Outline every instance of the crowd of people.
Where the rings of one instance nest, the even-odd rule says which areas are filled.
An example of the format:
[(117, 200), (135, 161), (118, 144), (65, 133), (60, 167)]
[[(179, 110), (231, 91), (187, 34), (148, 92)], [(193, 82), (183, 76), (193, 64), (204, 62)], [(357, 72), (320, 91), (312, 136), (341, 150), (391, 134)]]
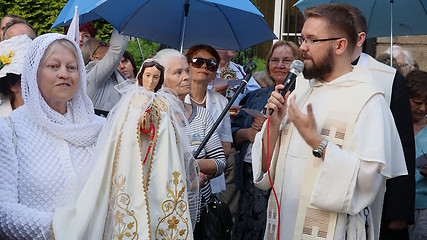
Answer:
[[(4, 15), (0, 25), (0, 239), (210, 239), (212, 228), (207, 226), (210, 204), (219, 200), (228, 204), (234, 224), (227, 234), (232, 239), (427, 239), (427, 127), (427, 72), (419, 70), (416, 62), (408, 51), (397, 45), (374, 58), (361, 51), (366, 37), (367, 24), (363, 13), (355, 7), (344, 4), (324, 4), (304, 10), (305, 21), (297, 43), (281, 40), (274, 42), (266, 58), (265, 78), (251, 77), (224, 118), (218, 119), (238, 88), (238, 80), (247, 76), (242, 66), (232, 61), (235, 51), (218, 49), (202, 43), (182, 52), (170, 48), (162, 49), (143, 62), (138, 71), (133, 55), (125, 50), (130, 37), (113, 30), (109, 43), (96, 39), (96, 30), (91, 22), (80, 25), (78, 42), (60, 33), (48, 33), (36, 37), (34, 30), (24, 19), (14, 15)], [(295, 60), (304, 61), (304, 68), (288, 92), (280, 93)], [(217, 121), (221, 121), (202, 149), (198, 149)]]

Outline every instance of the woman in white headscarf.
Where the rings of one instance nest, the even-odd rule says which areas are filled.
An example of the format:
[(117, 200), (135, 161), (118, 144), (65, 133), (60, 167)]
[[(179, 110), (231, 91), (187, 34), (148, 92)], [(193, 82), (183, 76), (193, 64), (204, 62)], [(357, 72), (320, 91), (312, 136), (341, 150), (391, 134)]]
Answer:
[(96, 140), (104, 122), (101, 118), (95, 115), (92, 103), (86, 94), (86, 78), (85, 69), (81, 53), (77, 44), (65, 35), (51, 33), (40, 36), (32, 42), (25, 57), (21, 82), (22, 94), (24, 105), (11, 113), (9, 118), (0, 120), (0, 239), (51, 239), (51, 224), (55, 208), (75, 201), (94, 165), (91, 159), (95, 145)]

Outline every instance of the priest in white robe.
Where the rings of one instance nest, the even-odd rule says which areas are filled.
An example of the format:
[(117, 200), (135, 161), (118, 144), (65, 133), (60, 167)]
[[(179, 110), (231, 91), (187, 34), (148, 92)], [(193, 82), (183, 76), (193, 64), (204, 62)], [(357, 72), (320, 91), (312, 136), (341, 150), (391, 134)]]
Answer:
[(284, 97), (277, 92), (284, 87), (279, 84), (268, 101), (268, 108), (275, 110), (256, 137), (252, 150), (254, 182), (259, 188), (266, 189), (275, 186), (269, 201), (265, 239), (378, 239), (378, 233), (386, 179), (407, 174), (405, 162), (394, 159), (404, 159), (401, 143), (391, 113), (382, 93), (376, 90), (365, 80), (373, 77), (366, 68), (351, 65), (351, 55), (357, 40), (357, 32), (354, 21), (346, 7), (339, 4), (327, 4), (308, 9), (303, 13), (307, 18), (303, 28), (300, 43), (304, 58), (304, 78), (300, 75), (296, 81), (296, 88), (290, 97), (288, 92)]

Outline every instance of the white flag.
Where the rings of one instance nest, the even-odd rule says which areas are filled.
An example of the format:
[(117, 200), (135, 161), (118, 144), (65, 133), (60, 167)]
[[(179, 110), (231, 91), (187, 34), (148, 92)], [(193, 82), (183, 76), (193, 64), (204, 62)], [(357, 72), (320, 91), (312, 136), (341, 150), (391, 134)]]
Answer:
[(79, 7), (75, 6), (75, 14), (70, 25), (69, 29), (67, 33), (67, 37), (68, 36), (72, 38), (73, 38), (76, 43), (79, 43), (79, 19), (78, 8)]

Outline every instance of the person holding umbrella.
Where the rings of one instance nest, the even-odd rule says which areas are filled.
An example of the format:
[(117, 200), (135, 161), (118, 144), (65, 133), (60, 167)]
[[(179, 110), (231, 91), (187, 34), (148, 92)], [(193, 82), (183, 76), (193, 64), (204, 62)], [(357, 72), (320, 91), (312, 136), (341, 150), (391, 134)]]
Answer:
[(108, 113), (112, 108), (120, 99), (122, 95), (113, 87), (125, 81), (126, 77), (116, 68), (120, 61), (126, 48), (129, 37), (124, 35), (119, 34), (117, 30), (113, 29), (109, 45), (99, 39), (88, 39), (81, 49), (86, 66), (86, 69), (88, 81), (87, 93), (93, 102), (96, 112), (104, 114)]
[(396, 127), (398, 131), (405, 155), (403, 159), (396, 159), (406, 163), (408, 175), (388, 180), (386, 186), (386, 190), (381, 221), (380, 239), (397, 239), (401, 240), (405, 239), (409, 239), (407, 225), (412, 223), (414, 220), (413, 208), (414, 204), (415, 188), (414, 171), (415, 173), (415, 146), (412, 125), (411, 110), (408, 92), (404, 77), (393, 68), (377, 61), (370, 56), (362, 52), (362, 47), (366, 37), (366, 32), (367, 26), (364, 14), (357, 8), (351, 5), (345, 5), (349, 8), (356, 20), (358, 35), (358, 40), (352, 58), (353, 64), (355, 65), (367, 67), (373, 76), (374, 84), (379, 90), (383, 92), (386, 100), (390, 107)]

